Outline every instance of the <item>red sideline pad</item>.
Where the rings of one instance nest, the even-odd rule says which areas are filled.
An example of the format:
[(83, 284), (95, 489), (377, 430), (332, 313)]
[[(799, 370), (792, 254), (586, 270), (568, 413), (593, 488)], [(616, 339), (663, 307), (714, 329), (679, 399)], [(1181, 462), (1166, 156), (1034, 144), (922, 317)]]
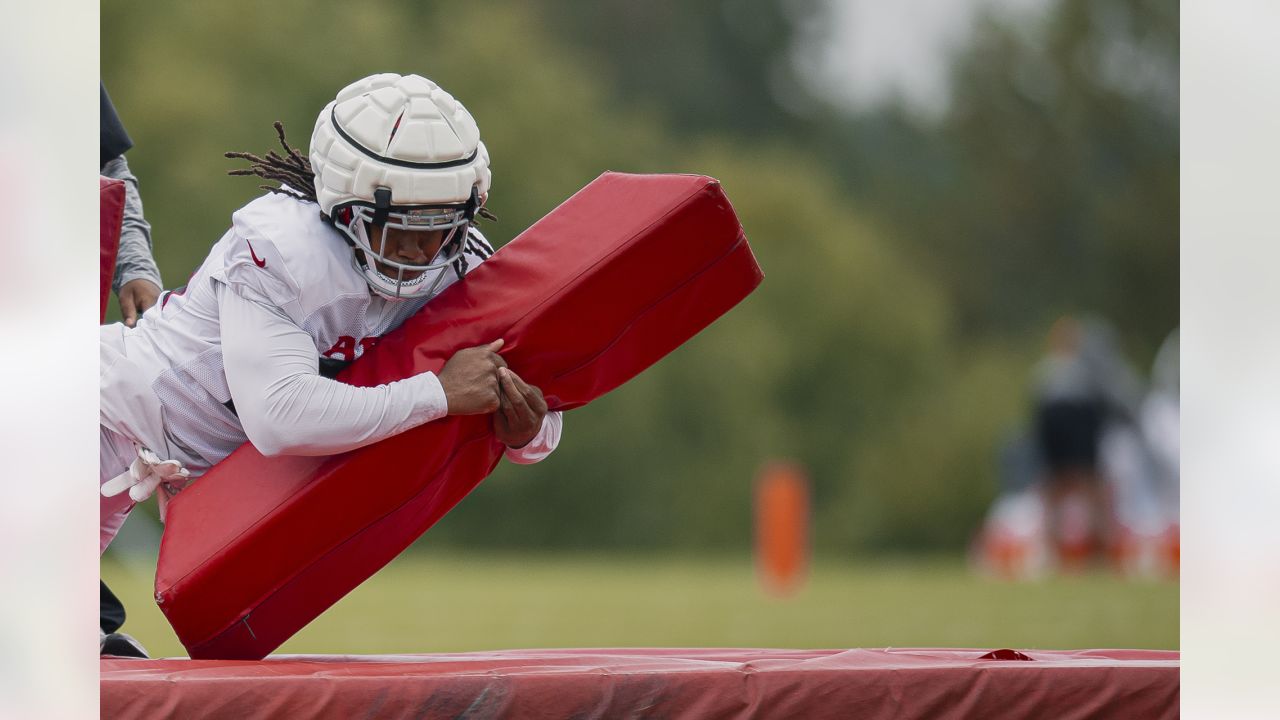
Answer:
[(124, 181), (100, 176), (100, 322), (104, 319), (108, 304), (121, 232), (125, 198)]
[[(341, 379), (366, 387), (440, 368), (456, 350), (504, 338), (503, 356), (515, 372), (544, 391), (551, 409), (576, 408), (622, 384), (696, 334), (750, 293), (763, 278), (730, 205), (716, 180), (699, 176), (606, 173), (540, 220), (354, 363)], [(156, 600), (192, 658), (261, 659), (392, 559), (443, 516), (493, 470), (503, 453), (486, 416), (446, 418), (338, 457), (265, 457), (246, 444), (170, 502), (156, 576)], [(570, 419), (565, 442), (573, 442)]]
[(456, 654), (368, 656), (274, 656), (262, 662), (110, 659), (101, 661), (101, 715), (117, 719), (167, 717), (245, 720), (287, 717), (452, 717), (557, 718), (580, 717), (761, 718), (1083, 718), (1087, 717), (1176, 718), (1180, 709), (1179, 652), (1124, 650), (1024, 651), (1029, 660), (980, 659), (987, 651), (954, 649), (836, 650), (663, 649), (589, 650), (512, 651)]

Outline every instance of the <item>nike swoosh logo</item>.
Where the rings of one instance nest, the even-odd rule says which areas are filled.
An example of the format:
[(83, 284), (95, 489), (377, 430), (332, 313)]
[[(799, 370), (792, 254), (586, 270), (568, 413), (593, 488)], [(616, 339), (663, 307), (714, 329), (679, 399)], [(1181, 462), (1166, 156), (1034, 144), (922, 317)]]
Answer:
[(265, 268), (266, 264), (266, 260), (258, 258), (258, 257), (252, 247), (251, 243), (246, 239), (246, 243), (250, 250), (252, 258), (256, 265), (261, 268)]

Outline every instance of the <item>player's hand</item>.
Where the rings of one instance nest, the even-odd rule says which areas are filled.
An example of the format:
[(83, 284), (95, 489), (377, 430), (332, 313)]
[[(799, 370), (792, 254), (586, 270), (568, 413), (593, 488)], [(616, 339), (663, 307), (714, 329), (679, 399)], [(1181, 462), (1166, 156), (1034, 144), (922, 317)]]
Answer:
[(540, 430), (548, 408), (545, 398), (539, 388), (529, 385), (507, 367), (498, 370), (500, 385), (500, 410), (493, 415), (493, 426), (495, 434), (503, 443), (512, 448), (521, 448), (534, 439)]
[(124, 324), (129, 327), (134, 327), (138, 319), (145, 311), (156, 303), (161, 292), (160, 288), (150, 281), (143, 278), (137, 278), (126, 283), (121, 287), (118, 297)]
[(490, 413), (499, 409), (499, 392), (498, 369), (506, 367), (506, 362), (497, 353), (504, 341), (499, 339), (488, 344), (456, 351), (437, 375), (446, 396), (449, 415), (469, 415)]

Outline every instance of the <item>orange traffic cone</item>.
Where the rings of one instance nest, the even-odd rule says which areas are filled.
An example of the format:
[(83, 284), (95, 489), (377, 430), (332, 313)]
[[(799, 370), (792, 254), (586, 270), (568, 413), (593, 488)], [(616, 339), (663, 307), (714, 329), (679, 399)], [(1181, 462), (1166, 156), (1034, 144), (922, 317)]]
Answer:
[(792, 463), (774, 462), (763, 469), (756, 483), (755, 506), (756, 564), (758, 576), (766, 592), (781, 597), (792, 595), (801, 588), (806, 578), (809, 560), (810, 495), (808, 481), (800, 467)]

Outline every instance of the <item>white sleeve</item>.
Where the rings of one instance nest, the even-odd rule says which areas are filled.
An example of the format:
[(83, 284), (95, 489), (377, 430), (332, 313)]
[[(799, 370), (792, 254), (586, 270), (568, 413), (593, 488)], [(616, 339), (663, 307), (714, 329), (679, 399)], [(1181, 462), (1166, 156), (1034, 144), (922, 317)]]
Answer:
[(553, 411), (546, 414), (538, 434), (527, 444), (520, 448), (507, 448), (505, 452), (506, 457), (511, 461), (518, 464), (530, 464), (538, 462), (548, 456), (558, 446), (563, 426), (562, 413), (558, 411)]
[(246, 299), (225, 286), (219, 286), (220, 327), (225, 375), (239, 419), (249, 440), (265, 455), (329, 455), (361, 447), (447, 415), (447, 400), (436, 375), (429, 372), (375, 387), (356, 387), (323, 377), (318, 373), (318, 354), (313, 339), (277, 309)]

